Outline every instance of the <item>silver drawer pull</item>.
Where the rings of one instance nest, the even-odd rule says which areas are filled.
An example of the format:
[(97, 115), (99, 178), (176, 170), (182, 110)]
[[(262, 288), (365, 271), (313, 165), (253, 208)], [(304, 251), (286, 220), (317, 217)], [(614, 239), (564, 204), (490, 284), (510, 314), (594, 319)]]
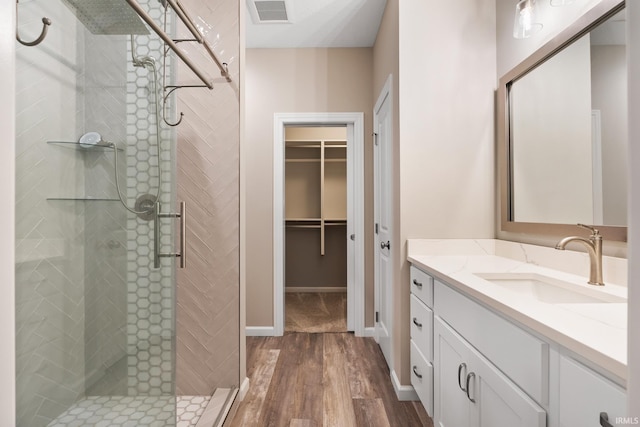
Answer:
[(418, 322), (418, 320), (415, 316), (413, 319), (413, 322), (417, 327), (422, 328), (423, 324)]
[(470, 384), (471, 378), (475, 378), (475, 373), (472, 372), (468, 374), (466, 378), (466, 393), (469, 400), (473, 403), (475, 403), (475, 399), (471, 398), (470, 393)]
[(423, 286), (423, 284), (422, 283), (417, 281), (417, 279), (413, 279), (413, 284), (417, 287), (421, 289)]
[(462, 369), (464, 369), (466, 375), (466, 365), (465, 363), (461, 363), (458, 368), (458, 372), (457, 379), (459, 388), (464, 392), (466, 392), (466, 389), (462, 386), (461, 381), (461, 377)]
[(423, 377), (417, 370), (417, 366), (415, 364), (412, 369), (413, 372), (416, 377), (420, 379)]

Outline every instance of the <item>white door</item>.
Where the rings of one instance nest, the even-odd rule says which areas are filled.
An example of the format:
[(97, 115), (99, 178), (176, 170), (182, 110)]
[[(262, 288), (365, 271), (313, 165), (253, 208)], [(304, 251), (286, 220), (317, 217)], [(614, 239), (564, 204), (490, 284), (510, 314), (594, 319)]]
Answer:
[(390, 368), (392, 363), (391, 338), (392, 328), (392, 264), (391, 251), (398, 249), (391, 246), (392, 235), (393, 213), (392, 206), (393, 202), (392, 191), (392, 153), (393, 145), (391, 76), (390, 76), (376, 103), (374, 111), (374, 208), (375, 234), (374, 238), (375, 254), (375, 337)]

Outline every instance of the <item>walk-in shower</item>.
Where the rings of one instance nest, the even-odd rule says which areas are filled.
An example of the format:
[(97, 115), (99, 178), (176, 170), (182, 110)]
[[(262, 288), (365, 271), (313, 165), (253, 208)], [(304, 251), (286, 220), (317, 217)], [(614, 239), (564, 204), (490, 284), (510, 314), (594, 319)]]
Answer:
[[(164, 124), (166, 82), (173, 82), (176, 64), (160, 62), (166, 55), (165, 43), (124, 0), (36, 0), (20, 3), (19, 31), (27, 41), (37, 38), (32, 23), (46, 16), (52, 23), (39, 45), (17, 47), (16, 190), (16, 367), (17, 425), (21, 427), (60, 426), (189, 426), (211, 407), (207, 404), (214, 399), (221, 408), (229, 405), (235, 385), (212, 396), (176, 396), (176, 264), (174, 256), (184, 261), (184, 244), (175, 217), (184, 221), (184, 208), (176, 214), (176, 129)], [(161, 23), (168, 10), (158, 0), (139, 1), (150, 17)], [(174, 18), (169, 14), (165, 29), (170, 32)]]

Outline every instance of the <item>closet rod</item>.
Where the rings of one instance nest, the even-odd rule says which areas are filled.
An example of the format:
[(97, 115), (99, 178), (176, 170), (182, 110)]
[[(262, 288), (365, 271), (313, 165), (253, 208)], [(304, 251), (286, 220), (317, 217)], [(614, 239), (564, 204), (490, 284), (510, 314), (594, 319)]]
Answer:
[(149, 26), (176, 54), (198, 77), (209, 89), (213, 89), (213, 82), (204, 74), (200, 70), (177, 46), (173, 40), (163, 31), (137, 2), (136, 0), (126, 0), (127, 2)]

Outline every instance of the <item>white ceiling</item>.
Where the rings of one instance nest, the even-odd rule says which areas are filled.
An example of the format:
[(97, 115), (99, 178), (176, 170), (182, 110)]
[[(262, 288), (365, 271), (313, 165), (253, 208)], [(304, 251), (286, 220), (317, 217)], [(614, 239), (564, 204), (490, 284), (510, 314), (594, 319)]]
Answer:
[(253, 8), (251, 0), (246, 0), (247, 9), (246, 22), (246, 48), (297, 48), (320, 47), (370, 47), (374, 44), (387, 0), (287, 0), (287, 10), (291, 23), (255, 23), (249, 8)]

